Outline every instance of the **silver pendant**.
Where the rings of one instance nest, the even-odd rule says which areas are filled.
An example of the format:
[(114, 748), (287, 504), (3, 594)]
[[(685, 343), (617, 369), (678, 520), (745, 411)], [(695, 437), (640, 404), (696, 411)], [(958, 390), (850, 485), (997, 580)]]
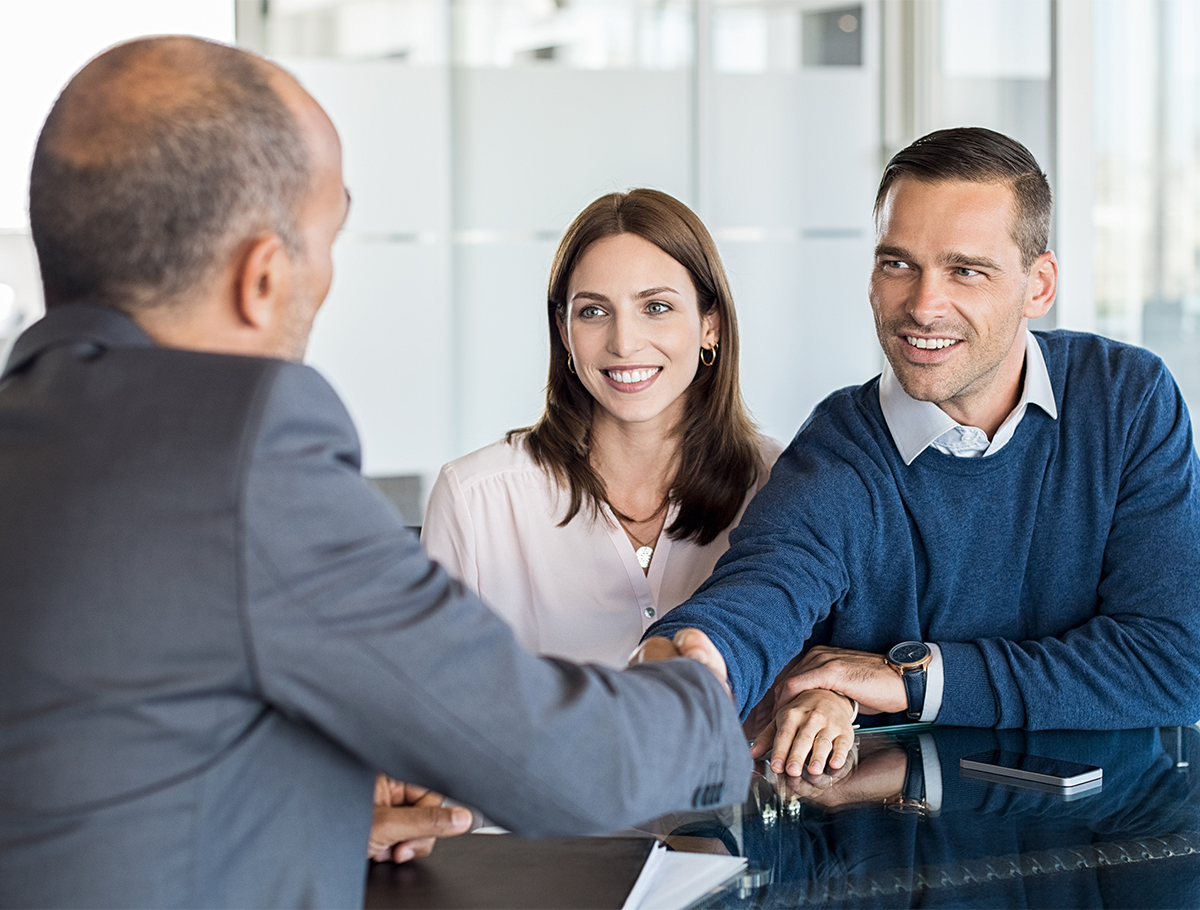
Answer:
[(648, 546), (643, 546), (636, 550), (636, 557), (640, 567), (644, 569), (649, 567), (653, 554), (653, 548)]

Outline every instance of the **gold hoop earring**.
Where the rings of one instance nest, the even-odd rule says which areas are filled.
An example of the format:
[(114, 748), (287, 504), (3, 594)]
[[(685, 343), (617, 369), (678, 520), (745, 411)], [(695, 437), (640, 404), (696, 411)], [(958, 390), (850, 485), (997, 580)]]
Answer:
[[(699, 355), (701, 363), (707, 367), (711, 367), (715, 362), (719, 343), (715, 341), (711, 348), (702, 348)], [(706, 351), (710, 354), (709, 359), (705, 359), (704, 355)]]
[(568, 350), (567, 357), (567, 367), (570, 373), (578, 375), (577, 374), (573, 364), (571, 352)]

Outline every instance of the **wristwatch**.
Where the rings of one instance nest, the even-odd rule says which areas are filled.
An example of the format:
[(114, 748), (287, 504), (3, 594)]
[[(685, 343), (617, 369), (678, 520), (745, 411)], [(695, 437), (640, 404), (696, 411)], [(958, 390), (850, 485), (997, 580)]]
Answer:
[(914, 741), (906, 744), (906, 770), (901, 792), (883, 799), (883, 805), (891, 811), (900, 814), (916, 814), (922, 816), (934, 815), (927, 800), (922, 753), (919, 741)]
[(907, 716), (911, 719), (919, 719), (923, 711), (925, 699), (927, 679), (927, 669), (932, 660), (932, 651), (925, 643), (916, 641), (905, 641), (893, 646), (886, 656), (886, 662), (901, 675), (905, 688), (907, 700)]

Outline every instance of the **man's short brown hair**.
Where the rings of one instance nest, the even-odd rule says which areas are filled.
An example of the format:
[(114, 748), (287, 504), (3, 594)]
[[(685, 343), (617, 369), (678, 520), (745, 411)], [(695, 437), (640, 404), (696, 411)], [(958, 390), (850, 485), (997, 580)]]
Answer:
[(1037, 258), (1047, 250), (1052, 210), (1052, 196), (1046, 177), (1033, 156), (1024, 145), (1000, 133), (984, 128), (955, 128), (933, 132), (919, 139), (895, 155), (885, 168), (876, 197), (874, 211), (877, 219), (889, 189), (897, 180), (907, 178), (929, 183), (956, 181), (1005, 184), (1013, 190), (1015, 204), (1015, 216), (1009, 232), (1020, 251), (1023, 268), (1027, 273)]

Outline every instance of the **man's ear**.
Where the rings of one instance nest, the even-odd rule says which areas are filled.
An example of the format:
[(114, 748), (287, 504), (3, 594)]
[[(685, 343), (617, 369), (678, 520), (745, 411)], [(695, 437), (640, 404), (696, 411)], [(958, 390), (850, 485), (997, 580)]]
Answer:
[(288, 296), (292, 263), (281, 239), (276, 234), (267, 234), (252, 241), (242, 260), (242, 266), (236, 278), (235, 296), (237, 313), (245, 327), (268, 330), (275, 322)]
[(1023, 315), (1028, 318), (1035, 319), (1045, 315), (1049, 310), (1055, 300), (1057, 288), (1058, 265), (1053, 251), (1048, 251), (1039, 256), (1031, 268), (1025, 309)]

